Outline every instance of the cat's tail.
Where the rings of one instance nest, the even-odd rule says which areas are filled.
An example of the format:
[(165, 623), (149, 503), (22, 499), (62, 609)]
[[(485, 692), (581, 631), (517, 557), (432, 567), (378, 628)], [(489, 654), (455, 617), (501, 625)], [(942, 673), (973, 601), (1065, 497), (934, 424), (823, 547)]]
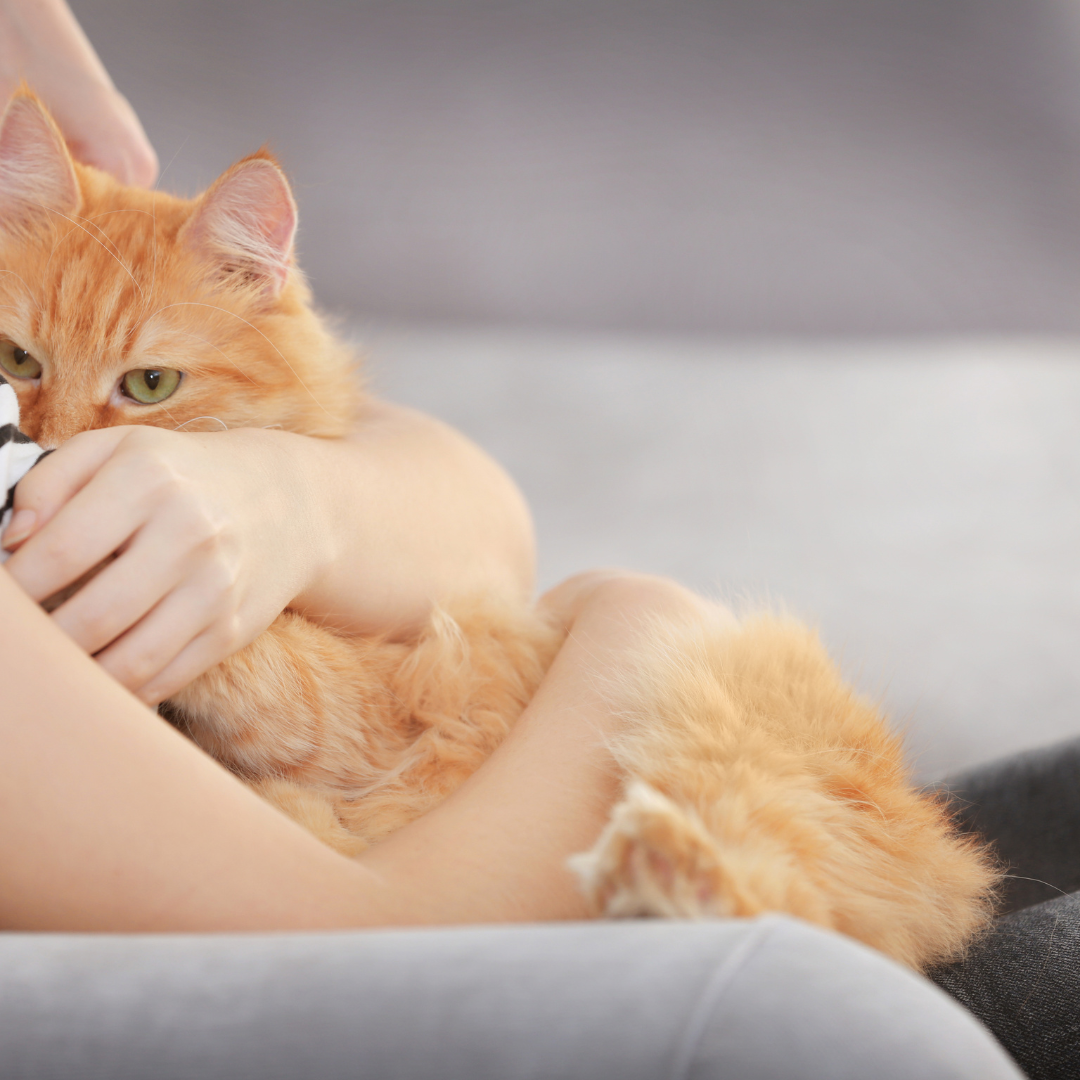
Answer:
[(941, 802), (914, 789), (904, 766), (900, 744), (878, 712), (846, 686), (814, 633), (792, 621), (764, 615), (738, 627), (658, 628), (640, 655), (632, 684), (609, 688), (611, 699), (620, 703), (626, 725), (614, 752), (629, 777), (623, 798), (597, 845), (573, 864), (598, 912), (612, 916), (751, 916), (779, 910), (849, 934), (916, 968), (956, 954), (990, 916), (997, 873), (988, 854), (969, 838), (959, 836)]

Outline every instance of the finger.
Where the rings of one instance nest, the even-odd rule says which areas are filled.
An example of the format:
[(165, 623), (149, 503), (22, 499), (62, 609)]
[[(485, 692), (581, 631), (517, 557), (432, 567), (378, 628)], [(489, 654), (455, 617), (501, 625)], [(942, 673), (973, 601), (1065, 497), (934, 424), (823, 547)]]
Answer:
[[(243, 574), (236, 553), (219, 544), (215, 533), (203, 518), (174, 507), (149, 519), (124, 546), (119, 558), (104, 569), (54, 613), (56, 623), (90, 653), (97, 653), (145, 617), (165, 596), (186, 582), (190, 586), (188, 594), (201, 604), (207, 624), (235, 605)], [(90, 485), (86, 492), (96, 496)]]
[(102, 566), (95, 575), (52, 613), (57, 625), (88, 653), (97, 653), (138, 623), (167, 595), (178, 586), (184, 575), (185, 560), (167, 549), (168, 531), (150, 524), (141, 529), (119, 558)]
[(124, 546), (145, 523), (154, 511), (154, 500), (147, 498), (145, 489), (124, 463), (109, 468), (115, 458), (106, 462), (30, 539), (21, 544), (5, 565), (20, 584), (34, 599), (41, 601), (78, 579), (93, 567)]
[(80, 160), (110, 173), (122, 183), (148, 187), (156, 180), (158, 172), (158, 159), (135, 112), (127, 99), (114, 90), (109, 90), (102, 99), (89, 102), (90, 107), (79, 112), (77, 130), (65, 132), (74, 155)]
[(74, 437), (57, 450), (41, 460), (16, 486), (13, 518), (3, 536), (4, 547), (11, 550), (43, 527), (69, 499), (82, 489), (112, 455), (128, 428), (119, 427), (83, 433)]
[(201, 641), (199, 653), (207, 657), (203, 669), (184, 668), (192, 672), (187, 681), (229, 654), (230, 621), (214, 610), (201, 586), (191, 585), (174, 590), (157, 604), (146, 616), (96, 657), (101, 666), (123, 685), (149, 704), (156, 704), (186, 684), (167, 681), (168, 691), (152, 701), (144, 691), (151, 686), (156, 694), (163, 673), (197, 640)]
[(158, 674), (136, 691), (136, 695), (147, 705), (154, 707), (176, 694), (186, 686), (234, 653), (240, 646), (228, 643), (220, 628), (212, 627), (197, 636), (183, 649)]

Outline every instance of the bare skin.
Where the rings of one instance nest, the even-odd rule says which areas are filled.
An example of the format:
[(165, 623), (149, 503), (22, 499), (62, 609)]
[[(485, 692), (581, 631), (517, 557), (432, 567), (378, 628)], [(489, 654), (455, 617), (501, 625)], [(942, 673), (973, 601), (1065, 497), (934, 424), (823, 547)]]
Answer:
[(121, 557), (54, 613), (54, 621), (144, 703), (155, 705), (256, 637), (288, 605), (349, 633), (407, 633), (422, 624), (436, 599), (473, 589), (525, 598), (532, 592), (534, 557), (530, 516), (516, 487), (501, 468), (459, 433), (413, 410), (373, 402), (346, 441), (319, 440), (277, 431), (249, 429), (209, 434), (179, 433), (144, 427), (103, 429), (76, 436), (32, 470), (17, 487), (14, 516), (2, 542), (16, 551), (5, 567), (34, 600), (44, 600), (120, 549)]
[[(596, 839), (619, 788), (606, 743), (618, 722), (592, 676), (616, 674), (650, 616), (697, 620), (702, 603), (671, 583), (633, 576), (586, 575), (554, 590), (546, 600), (570, 625), (570, 637), (524, 715), (498, 752), (447, 802), (356, 860), (348, 860), (313, 840), (147, 709), (260, 632), (289, 603), (350, 632), (408, 631), (424, 620), (435, 598), (470, 589), (532, 592), (532, 528), (521, 496), (500, 468), (464, 438), (433, 420), (393, 406), (372, 405), (350, 438), (333, 444), (272, 431), (238, 431), (205, 436), (127, 428), (87, 433), (70, 441), (24, 479), (5, 545), (19, 550), (0, 573), (0, 682), (4, 687), (0, 728), (0, 926), (11, 929), (144, 931), (303, 929), (576, 918), (586, 913), (565, 861)], [(76, 155), (129, 183), (152, 184), (158, 163), (143, 131), (62, 0), (0, 0), (0, 93), (25, 77), (49, 105)], [(36, 604), (119, 548), (121, 557), (50, 618)]]
[(78, 159), (109, 172), (123, 183), (151, 186), (158, 174), (158, 159), (132, 107), (117, 90), (85, 34), (63, 0), (0, 0), (0, 99), (6, 100), (21, 80), (27, 81), (47, 104)]
[(126, 931), (303, 929), (577, 918), (586, 914), (565, 861), (596, 839), (619, 786), (605, 743), (619, 722), (599, 692), (595, 672), (616, 673), (651, 616), (697, 621), (703, 603), (673, 583), (631, 575), (586, 575), (555, 590), (548, 600), (570, 624), (571, 636), (527, 711), (498, 752), (448, 801), (353, 862), (330, 851), (266, 804), (127, 693), (65, 635), (0, 570), (0, 677), (6, 689), (0, 719), (0, 841), (0, 923), (4, 928)]
[[(18, 553), (6, 564), (13, 577), (39, 602), (79, 578), (116, 550), (123, 555), (53, 615), (56, 623), (142, 701), (154, 705), (256, 637), (287, 605), (351, 633), (409, 633), (423, 622), (436, 599), (475, 589), (527, 596), (533, 589), (533, 546), (530, 516), (514, 484), (497, 465), (461, 435), (427, 416), (372, 402), (348, 439), (331, 443), (274, 431), (236, 431), (204, 435), (129, 428), (83, 433), (67, 443), (19, 484), (15, 515), (2, 541)], [(117, 90), (64, 0), (0, 0), (0, 93), (5, 97), (25, 77), (48, 104), (76, 156), (129, 183), (149, 185), (157, 175), (157, 159), (133, 110)]]

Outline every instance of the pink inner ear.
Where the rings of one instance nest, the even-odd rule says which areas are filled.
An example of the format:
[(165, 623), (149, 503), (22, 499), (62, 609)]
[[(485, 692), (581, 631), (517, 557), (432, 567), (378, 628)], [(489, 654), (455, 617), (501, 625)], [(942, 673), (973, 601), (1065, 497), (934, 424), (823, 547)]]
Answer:
[(37, 211), (51, 211), (64, 215), (72, 213), (78, 208), (79, 196), (78, 185), (68, 152), (59, 133), (40, 106), (33, 98), (20, 96), (12, 100), (0, 123), (0, 217), (16, 216), (23, 218)]
[(293, 243), (297, 221), (296, 207), (284, 176), (273, 163), (263, 158), (242, 163), (227, 174), (209, 192), (187, 228), (189, 241), (229, 265), (239, 265), (265, 279), (275, 295), (284, 284), (291, 264)]

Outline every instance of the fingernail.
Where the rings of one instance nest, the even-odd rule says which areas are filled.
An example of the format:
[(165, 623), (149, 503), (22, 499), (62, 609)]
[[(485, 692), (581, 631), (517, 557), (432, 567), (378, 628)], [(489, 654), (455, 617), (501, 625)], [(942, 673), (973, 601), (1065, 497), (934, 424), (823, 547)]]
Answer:
[(3, 535), (3, 547), (9, 550), (26, 538), (32, 531), (37, 519), (36, 513), (32, 510), (24, 508), (16, 512)]

